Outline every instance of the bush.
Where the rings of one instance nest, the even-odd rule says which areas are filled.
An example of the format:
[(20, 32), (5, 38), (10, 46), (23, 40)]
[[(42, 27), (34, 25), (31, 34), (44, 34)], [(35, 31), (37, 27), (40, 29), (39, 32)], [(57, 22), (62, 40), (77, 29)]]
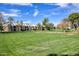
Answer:
[(77, 29), (77, 32), (79, 32), (79, 26)]
[(70, 32), (75, 32), (75, 29), (71, 29)]

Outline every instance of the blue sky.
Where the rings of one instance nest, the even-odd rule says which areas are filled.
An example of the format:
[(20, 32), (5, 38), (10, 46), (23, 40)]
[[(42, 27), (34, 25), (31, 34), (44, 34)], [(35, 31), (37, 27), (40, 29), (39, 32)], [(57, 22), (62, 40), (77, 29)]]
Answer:
[(45, 17), (48, 17), (49, 21), (55, 24), (56, 25), (60, 22), (65, 18), (68, 17), (69, 14), (73, 12), (79, 12), (79, 4), (77, 3), (0, 3), (0, 12), (4, 15), (4, 19), (6, 19), (10, 16), (12, 16), (13, 17), (15, 22), (18, 20), (19, 22), (21, 20), (25, 22), (25, 23), (29, 23), (34, 24), (41, 23)]

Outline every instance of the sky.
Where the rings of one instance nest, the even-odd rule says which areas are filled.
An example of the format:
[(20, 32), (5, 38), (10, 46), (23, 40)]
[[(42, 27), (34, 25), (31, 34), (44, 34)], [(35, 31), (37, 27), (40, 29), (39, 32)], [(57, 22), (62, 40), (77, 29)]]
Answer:
[(59, 24), (63, 19), (68, 17), (69, 15), (70, 14), (74, 12), (78, 12), (79, 14), (79, 4), (77, 3), (0, 3), (0, 13), (2, 13), (4, 17), (5, 20), (7, 20), (9, 16), (13, 17), (13, 18), (16, 23), (17, 20), (20, 21), (22, 20), (24, 23), (29, 23), (33, 24), (42, 23), (42, 22), (44, 18), (48, 18), (49, 20), (49, 22), (53, 23), (55, 25)]

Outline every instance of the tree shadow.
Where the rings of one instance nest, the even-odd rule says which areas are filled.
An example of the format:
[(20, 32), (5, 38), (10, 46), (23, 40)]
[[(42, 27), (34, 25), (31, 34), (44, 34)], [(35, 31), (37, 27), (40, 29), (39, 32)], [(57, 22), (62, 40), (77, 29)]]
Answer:
[(49, 54), (46, 56), (71, 56), (67, 54), (59, 54), (61, 55), (55, 54)]
[(79, 56), (79, 53), (77, 53), (72, 56)]
[(63, 56), (69, 56), (71, 55), (65, 54), (60, 55)]
[(56, 54), (49, 54), (46, 56), (59, 56)]

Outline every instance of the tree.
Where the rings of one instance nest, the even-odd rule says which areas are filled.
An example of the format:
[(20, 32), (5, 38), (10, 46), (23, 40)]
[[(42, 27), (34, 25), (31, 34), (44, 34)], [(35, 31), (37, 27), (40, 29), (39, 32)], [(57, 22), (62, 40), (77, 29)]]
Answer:
[(21, 30), (24, 31), (25, 29), (25, 27), (23, 25), (23, 21), (21, 19), (20, 24)]
[(0, 29), (1, 33), (3, 29), (3, 22), (4, 24), (3, 20), (3, 16), (1, 12), (0, 15)]
[(54, 24), (53, 23), (49, 23), (49, 22), (48, 18), (44, 18), (43, 22), (43, 26), (44, 26), (46, 30), (49, 30), (54, 28)]
[(54, 24), (53, 23), (49, 23), (48, 25), (49, 29), (53, 29), (54, 28)]
[(0, 22), (0, 30), (2, 33), (3, 27), (3, 26)]
[(21, 19), (20, 24), (22, 27), (23, 25), (23, 21)]
[(12, 24), (13, 26), (13, 21), (14, 21), (12, 17), (8, 17), (9, 27), (9, 29), (10, 33), (13, 29)]
[(45, 26), (47, 25), (49, 21), (48, 18), (44, 18), (43, 23), (44, 27)]
[(65, 22), (69, 22), (69, 19), (68, 18), (64, 18), (63, 21)]
[(42, 27), (40, 23), (37, 24), (38, 30), (42, 30)]
[(79, 13), (74, 13), (70, 14), (68, 18), (69, 20), (70, 22), (71, 20), (72, 26), (73, 27), (76, 29), (77, 28), (76, 24), (79, 24)]
[(69, 25), (71, 25), (69, 19), (68, 18), (64, 18), (63, 21), (63, 25), (66, 30), (68, 27), (72, 27)]
[(9, 24), (12, 25), (14, 20), (13, 19), (12, 17), (8, 17)]
[(18, 27), (19, 25), (19, 21), (17, 19), (16, 23)]
[(43, 22), (43, 26), (45, 26), (46, 31), (47, 29), (47, 27), (49, 22), (48, 18), (44, 18)]
[(69, 23), (68, 20), (66, 18), (64, 19), (63, 20), (60, 24), (59, 23), (57, 27), (60, 29), (64, 30), (65, 31), (69, 30), (70, 25), (70, 21)]

